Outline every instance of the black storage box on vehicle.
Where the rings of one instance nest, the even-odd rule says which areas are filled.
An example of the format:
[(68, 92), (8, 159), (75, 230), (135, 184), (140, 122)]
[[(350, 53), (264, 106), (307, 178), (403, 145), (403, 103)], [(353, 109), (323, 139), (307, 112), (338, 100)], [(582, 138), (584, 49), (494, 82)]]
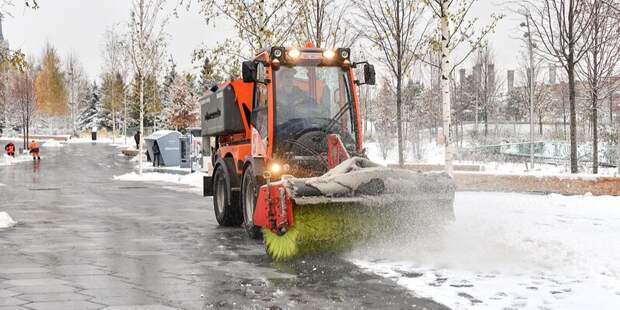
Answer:
[(229, 84), (200, 99), (201, 109), (201, 123), (203, 136), (215, 136), (226, 135), (244, 132), (245, 129), (241, 117), (239, 109), (237, 105), (234, 91), (231, 85)]

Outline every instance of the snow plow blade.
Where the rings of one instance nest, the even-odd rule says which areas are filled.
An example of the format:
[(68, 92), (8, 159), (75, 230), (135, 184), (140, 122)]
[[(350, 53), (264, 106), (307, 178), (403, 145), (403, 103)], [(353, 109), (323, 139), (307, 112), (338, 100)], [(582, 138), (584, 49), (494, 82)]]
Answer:
[[(284, 215), (288, 220), (277, 220), (270, 223), (286, 222), (287, 227), (283, 229), (276, 224), (263, 226), (263, 233), (266, 249), (269, 255), (276, 260), (284, 260), (300, 255), (341, 252), (351, 249), (357, 244), (380, 238), (387, 238), (391, 235), (424, 225), (441, 225), (454, 219), (453, 205), (455, 189), (455, 184), (451, 177), (444, 173), (423, 173), (384, 167), (363, 158), (351, 158), (320, 177), (302, 179), (285, 176), (282, 181), (273, 184), (271, 188), (276, 193), (279, 187), (285, 189), (279, 191), (282, 199), (278, 201), (280, 211), (286, 203), (288, 209)], [(272, 210), (272, 215), (281, 215), (278, 210)]]

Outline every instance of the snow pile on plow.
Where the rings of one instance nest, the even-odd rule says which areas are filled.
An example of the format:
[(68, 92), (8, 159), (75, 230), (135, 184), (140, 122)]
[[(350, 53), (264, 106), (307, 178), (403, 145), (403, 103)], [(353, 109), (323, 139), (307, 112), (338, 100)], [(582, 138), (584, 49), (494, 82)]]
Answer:
[(292, 210), (294, 221), (285, 233), (279, 234), (269, 229), (264, 229), (263, 233), (268, 253), (276, 259), (284, 259), (300, 254), (334, 252), (351, 249), (355, 244), (379, 237), (384, 238), (395, 232), (422, 224), (440, 225), (454, 218), (453, 205), (455, 186), (451, 177), (444, 173), (423, 173), (384, 167), (363, 158), (355, 157), (342, 163), (322, 176), (311, 178), (284, 177), (279, 183), (285, 188), (293, 203)]

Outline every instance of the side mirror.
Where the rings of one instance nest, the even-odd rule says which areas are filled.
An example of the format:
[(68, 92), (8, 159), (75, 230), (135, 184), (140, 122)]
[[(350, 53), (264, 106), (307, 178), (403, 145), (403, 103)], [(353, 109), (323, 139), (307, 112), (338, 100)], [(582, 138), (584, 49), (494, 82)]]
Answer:
[(364, 65), (364, 80), (365, 84), (370, 85), (375, 85), (376, 81), (376, 75), (375, 70), (373, 65), (367, 63), (367, 64)]
[(252, 61), (244, 61), (242, 64), (242, 75), (243, 81), (247, 83), (251, 82), (255, 82), (257, 79), (257, 68), (256, 64)]

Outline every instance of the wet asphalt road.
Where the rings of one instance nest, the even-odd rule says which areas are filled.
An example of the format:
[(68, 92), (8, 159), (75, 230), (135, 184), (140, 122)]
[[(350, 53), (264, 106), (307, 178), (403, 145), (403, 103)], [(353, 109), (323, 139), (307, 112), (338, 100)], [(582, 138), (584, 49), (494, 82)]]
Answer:
[(240, 228), (219, 228), (213, 216), (212, 201), (190, 191), (176, 190), (162, 184), (114, 181), (112, 176), (130, 172), (134, 164), (116, 153), (117, 149), (109, 145), (85, 143), (43, 150), (41, 163), (26, 162), (0, 168), (0, 211), (6, 211), (19, 223), (16, 227), (0, 231), (0, 310), (17, 309), (253, 309), (363, 309), (445, 309), (440, 305), (425, 299), (417, 298), (388, 279), (365, 273), (353, 265), (337, 257), (311, 258), (284, 263), (274, 263), (264, 253), (262, 243), (248, 239)]

